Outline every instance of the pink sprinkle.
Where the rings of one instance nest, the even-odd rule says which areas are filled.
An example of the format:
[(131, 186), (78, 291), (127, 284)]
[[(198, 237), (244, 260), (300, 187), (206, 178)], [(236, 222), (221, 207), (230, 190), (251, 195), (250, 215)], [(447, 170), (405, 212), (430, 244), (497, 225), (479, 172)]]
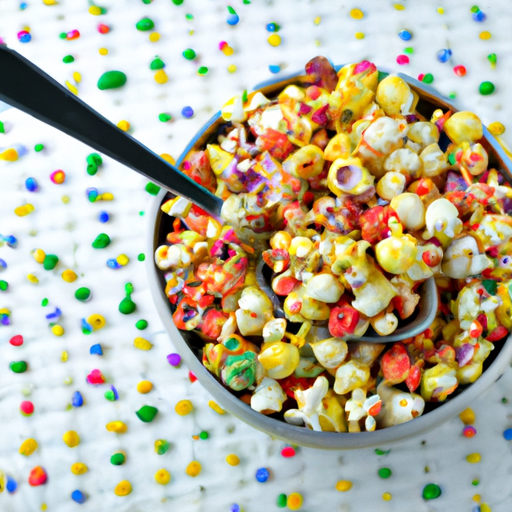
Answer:
[(281, 455), (286, 458), (290, 458), (295, 456), (296, 454), (296, 452), (294, 448), (290, 446), (285, 446), (281, 451)]
[(417, 78), (419, 82), (420, 81), (423, 81), (423, 79), (425, 75), (426, 74), (422, 73), (420, 74), (419, 74)]
[(67, 40), (71, 40), (76, 39), (80, 37), (80, 32), (77, 30), (75, 29), (67, 33), (66, 38)]
[(228, 43), (225, 41), (221, 41), (219, 44), (219, 50), (221, 50), (221, 51), (226, 47), (228, 46)]
[(20, 410), (23, 415), (28, 416), (32, 415), (34, 411), (34, 406), (32, 402), (28, 401), (22, 401), (20, 405)]
[(101, 384), (105, 383), (105, 380), (100, 370), (96, 369), (92, 370), (90, 374), (86, 377), (87, 382), (90, 384)]
[(11, 345), (16, 346), (21, 346), (23, 343), (24, 342), (23, 337), (22, 335), (14, 335), (9, 341)]
[(99, 32), (102, 34), (106, 34), (110, 31), (110, 27), (104, 24), (99, 24), (97, 28), (98, 32)]
[(404, 65), (409, 64), (410, 61), (408, 56), (406, 55), (399, 55), (396, 60), (399, 65)]
[(461, 65), (458, 65), (454, 67), (453, 70), (457, 76), (465, 76), (466, 74), (466, 69), (465, 67)]

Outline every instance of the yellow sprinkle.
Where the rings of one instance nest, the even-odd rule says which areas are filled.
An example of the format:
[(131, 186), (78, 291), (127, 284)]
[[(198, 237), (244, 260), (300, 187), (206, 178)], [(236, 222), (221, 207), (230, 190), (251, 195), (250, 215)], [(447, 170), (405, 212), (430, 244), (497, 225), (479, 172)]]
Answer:
[(22, 443), (19, 449), (20, 454), (25, 456), (29, 456), (37, 449), (38, 445), (37, 441), (33, 438), (29, 438), (22, 442)]
[(467, 425), (471, 425), (475, 423), (475, 416), (474, 412), (471, 408), (467, 408), (459, 414), (459, 416), (462, 422)]
[(176, 404), (175, 409), (176, 413), (182, 416), (188, 415), (193, 409), (193, 407), (192, 403), (188, 400), (181, 400)]
[(233, 73), (236, 72), (237, 68), (236, 65), (232, 64), (228, 66), (227, 69), (229, 73)]
[(153, 384), (149, 381), (145, 380), (140, 382), (139, 382), (137, 386), (137, 391), (142, 394), (146, 394), (150, 392), (152, 390), (153, 386)]
[(102, 14), (102, 10), (100, 7), (92, 5), (92, 6), (89, 7), (89, 13), (93, 15), (100, 15)]
[(303, 498), (301, 494), (297, 493), (291, 493), (287, 498), (287, 507), (291, 510), (299, 510), (301, 507), (303, 502)]
[(27, 277), (27, 279), (31, 282), (35, 284), (39, 283), (39, 279), (33, 274), (28, 274)]
[(18, 152), (13, 148), (9, 148), (0, 153), (0, 160), (2, 160), (14, 162), (14, 161), (18, 160)]
[(80, 73), (75, 71), (72, 76), (75, 81), (75, 82), (80, 83), (82, 79), (82, 77)]
[(226, 461), (229, 465), (233, 466), (237, 466), (240, 462), (240, 460), (238, 456), (234, 454), (230, 454), (226, 457)]
[(364, 17), (364, 13), (359, 9), (355, 8), (350, 11), (350, 15), (353, 19), (357, 19), (358, 20), (363, 18)]
[(467, 456), (466, 459), (469, 463), (479, 463), (481, 459), (481, 455), (478, 453), (472, 453)]
[(225, 46), (222, 50), (223, 54), (227, 56), (231, 56), (234, 52), (233, 48), (229, 46)]
[(112, 193), (106, 192), (101, 195), (101, 200), (108, 201), (110, 201), (114, 199), (114, 197)]
[(158, 484), (164, 485), (168, 484), (171, 479), (171, 476), (169, 472), (165, 469), (159, 469), (155, 474), (155, 479)]
[(444, 9), (441, 7), (440, 6), (437, 10), (438, 13), (440, 14), (444, 14)]
[(401, 4), (394, 4), (394, 8), (398, 11), (402, 11), (405, 10), (405, 6)]
[(112, 421), (114, 422), (109, 422), (106, 426), (107, 431), (111, 432), (122, 433), (126, 432), (127, 430), (127, 425), (124, 423), (120, 421)]
[(174, 165), (176, 162), (174, 158), (170, 155), (166, 153), (162, 153), (164, 154), (160, 154), (160, 157), (166, 161)]
[(120, 254), (116, 259), (117, 263), (118, 263), (123, 266), (127, 265), (129, 262), (129, 257), (125, 254)]
[(61, 361), (63, 362), (67, 362), (68, 358), (68, 353), (65, 351), (63, 351), (61, 355)]
[(43, 3), (46, 5), (53, 5), (57, 4), (57, 1), (55, 0), (43, 0)]
[(132, 487), (129, 481), (125, 480), (123, 480), (117, 484), (114, 491), (117, 496), (126, 496), (130, 494), (132, 490)]
[(269, 36), (267, 40), (270, 45), (274, 47), (276, 47), (280, 45), (281, 43), (281, 37), (277, 34), (273, 34)]
[(76, 431), (67, 431), (63, 436), (62, 438), (66, 445), (71, 448), (76, 447), (80, 442), (80, 438)]
[(198, 476), (200, 473), (202, 468), (200, 463), (196, 461), (192, 461), (186, 468), (186, 472), (189, 476), (194, 477)]
[(51, 332), (56, 336), (62, 336), (65, 332), (64, 328), (58, 324), (51, 327)]
[(157, 83), (161, 84), (165, 84), (168, 80), (168, 77), (164, 69), (160, 69), (155, 73), (154, 78), (154, 79)]
[(209, 407), (211, 408), (216, 412), (221, 415), (225, 414), (225, 412), (217, 403), (212, 400), (211, 399), (208, 403)]
[(349, 491), (352, 487), (352, 482), (347, 480), (341, 480), (337, 482), (335, 487), (337, 491), (344, 492), (345, 492)]
[(393, 498), (392, 497), (391, 493), (387, 492), (385, 492), (384, 494), (383, 492), (382, 499), (385, 501), (389, 501)]
[(314, 23), (315, 25), (319, 25), (321, 21), (321, 17), (317, 16), (319, 17), (317, 17), (314, 19)]
[(87, 323), (89, 323), (93, 328), (93, 330), (98, 330), (104, 327), (106, 322), (105, 318), (101, 315), (97, 314), (93, 314), (87, 318)]
[(43, 263), (46, 256), (45, 252), (41, 249), (37, 249), (32, 253), (33, 257), (36, 262), (41, 264)]
[(62, 279), (66, 282), (70, 283), (74, 282), (77, 278), (78, 277), (76, 273), (72, 270), (70, 269), (66, 269), (68, 270), (63, 271), (61, 275)]
[(61, 197), (61, 201), (65, 204), (68, 204), (70, 201), (70, 197), (66, 195), (64, 195)]
[(27, 215), (31, 213), (35, 209), (33, 205), (31, 204), (26, 204), (15, 208), (14, 212), (17, 216), (22, 217)]
[(478, 503), (481, 501), (481, 495), (477, 494), (475, 494), (472, 498), (472, 500)]
[(137, 337), (134, 341), (134, 346), (139, 349), (141, 350), (145, 350), (145, 351), (149, 350), (154, 346), (149, 341), (141, 337)]
[(480, 508), (480, 512), (492, 512), (491, 507), (486, 503), (481, 503)]
[(150, 42), (157, 42), (160, 38), (161, 37), (159, 33), (158, 32), (154, 32), (150, 34), (149, 37)]
[(44, 512), (47, 510), (47, 505), (46, 503), (42, 503), (41, 506), (41, 511)]
[(498, 122), (492, 122), (488, 127), (488, 128), (491, 133), (492, 134), (496, 136), (502, 135), (505, 131), (505, 127), (502, 123)]
[(64, 382), (65, 385), (71, 385), (73, 382), (73, 378), (69, 376), (65, 378), (63, 382)]
[(107, 48), (102, 47), (102, 48), (99, 49), (99, 54), (103, 56), (108, 55), (108, 53), (109, 53)]
[(487, 31), (484, 31), (480, 33), (479, 37), (483, 40), (487, 40), (491, 38), (491, 33)]
[(356, 34), (355, 32), (355, 38), (358, 39), (363, 39), (365, 38), (365, 34), (361, 32), (357, 32)]
[(72, 84), (68, 81), (66, 79), (65, 84), (66, 86), (73, 94), (78, 95), (78, 90), (76, 86)]
[(88, 467), (85, 464), (78, 462), (71, 465), (71, 472), (76, 475), (80, 475), (85, 473), (88, 471)]
[(130, 128), (130, 124), (129, 122), (125, 120), (122, 120), (117, 123), (117, 127), (123, 131), (127, 132)]

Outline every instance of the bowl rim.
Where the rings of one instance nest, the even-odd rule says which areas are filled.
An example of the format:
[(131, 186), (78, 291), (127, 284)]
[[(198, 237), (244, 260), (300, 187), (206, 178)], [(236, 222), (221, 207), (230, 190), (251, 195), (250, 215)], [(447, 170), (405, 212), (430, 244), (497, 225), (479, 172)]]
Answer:
[[(292, 425), (280, 420), (259, 413), (230, 392), (209, 372), (191, 350), (172, 320), (168, 300), (160, 284), (160, 272), (154, 261), (154, 253), (157, 246), (158, 226), (163, 214), (160, 208), (167, 191), (162, 189), (152, 200), (147, 214), (146, 254), (151, 255), (145, 260), (152, 299), (158, 314), (165, 328), (176, 348), (192, 373), (223, 409), (252, 427), (273, 437), (286, 442), (317, 449), (337, 450), (366, 448), (386, 444), (395, 443), (433, 429), (460, 413), (495, 382), (502, 375), (512, 358), (512, 334), (504, 341), (496, 342), (504, 344), (496, 358), (475, 382), (469, 385), (459, 394), (435, 409), (408, 422), (371, 432), (348, 433), (322, 432), (311, 430), (305, 427)], [(176, 163), (178, 167), (186, 156), (221, 116), (220, 110), (214, 114), (196, 134), (185, 148)], [(433, 89), (410, 77), (396, 73), (400, 77), (406, 79), (415, 88), (438, 99), (452, 109), (457, 110), (452, 104)], [(502, 162), (510, 160), (499, 143), (484, 125), (484, 137)], [(273, 88), (296, 78), (301, 74), (297, 73), (286, 78), (266, 81), (260, 84), (254, 90)]]

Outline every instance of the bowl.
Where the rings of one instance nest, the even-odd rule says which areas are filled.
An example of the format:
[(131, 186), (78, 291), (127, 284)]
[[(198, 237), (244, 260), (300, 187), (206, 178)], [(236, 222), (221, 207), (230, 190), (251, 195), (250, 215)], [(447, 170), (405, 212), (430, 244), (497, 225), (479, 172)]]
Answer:
[[(501, 376), (512, 358), (512, 336), (496, 342), (495, 347), (485, 362), (483, 374), (472, 384), (461, 386), (444, 402), (434, 403), (426, 402), (425, 413), (411, 421), (372, 432), (346, 433), (320, 432), (289, 424), (282, 419), (258, 413), (221, 384), (202, 364), (202, 349), (204, 344), (200, 338), (192, 333), (178, 330), (173, 322), (171, 306), (164, 292), (165, 284), (163, 273), (155, 264), (153, 256), (157, 247), (162, 244), (167, 233), (171, 231), (173, 218), (162, 212), (160, 207), (170, 194), (162, 189), (151, 203), (148, 213), (148, 226), (145, 252), (152, 257), (146, 258), (149, 285), (156, 310), (175, 347), (192, 373), (221, 407), (250, 426), (271, 436), (289, 443), (313, 448), (335, 450), (354, 449), (381, 445), (402, 440), (432, 429), (463, 411)], [(427, 119), (436, 108), (457, 110), (449, 101), (424, 84), (405, 75), (399, 74), (421, 98), (421, 105), (418, 109)], [(508, 181), (512, 183), (511, 164), (506, 151), (484, 126), (484, 136), (481, 142), (489, 154), (489, 161), (500, 169)], [(202, 148), (223, 121), (219, 111), (202, 127), (185, 149), (177, 162), (178, 168), (191, 150)], [(287, 86), (300, 80), (300, 74), (295, 74), (283, 80), (266, 82), (254, 87), (268, 97), (274, 96)]]

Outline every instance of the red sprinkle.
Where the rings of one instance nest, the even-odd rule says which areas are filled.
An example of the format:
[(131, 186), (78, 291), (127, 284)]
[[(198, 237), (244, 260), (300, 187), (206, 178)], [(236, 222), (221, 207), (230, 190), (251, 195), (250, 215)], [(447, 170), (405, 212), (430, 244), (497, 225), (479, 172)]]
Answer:
[(281, 451), (281, 455), (286, 458), (290, 458), (295, 456), (296, 455), (296, 451), (295, 450), (292, 446), (285, 446)]
[(396, 62), (400, 65), (404, 65), (409, 64), (410, 60), (408, 56), (406, 55), (399, 55), (396, 60)]
[(464, 427), (463, 434), (466, 437), (470, 438), (474, 437), (477, 433), (476, 429), (472, 426), (470, 425), (468, 425)]
[(197, 378), (190, 370), (188, 376), (191, 383), (195, 382), (196, 380), (197, 382)]
[(453, 68), (454, 73), (458, 76), (465, 76), (466, 74), (466, 69), (465, 67), (461, 65), (458, 65)]
[(23, 337), (22, 335), (14, 335), (9, 341), (11, 345), (16, 346), (21, 346), (23, 343), (24, 342)]
[(47, 479), (47, 475), (45, 469), (40, 466), (36, 466), (30, 471), (30, 475), (29, 476), (28, 481), (31, 486), (38, 486), (43, 484), (46, 483)]
[(98, 32), (102, 33), (100, 34), (105, 34), (109, 33), (110, 29), (110, 27), (104, 24), (99, 24), (97, 28)]
[(20, 410), (23, 415), (28, 416), (32, 415), (34, 411), (34, 406), (32, 402), (28, 401), (22, 401), (20, 405)]

